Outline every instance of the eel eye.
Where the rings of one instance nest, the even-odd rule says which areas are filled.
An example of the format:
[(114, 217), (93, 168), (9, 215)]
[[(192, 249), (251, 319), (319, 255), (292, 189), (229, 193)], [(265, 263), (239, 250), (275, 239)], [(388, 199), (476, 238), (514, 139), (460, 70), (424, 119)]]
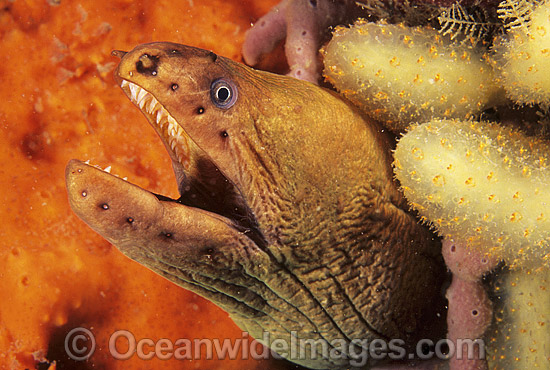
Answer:
[(211, 84), (210, 93), (212, 102), (219, 108), (227, 109), (234, 105), (237, 99), (237, 89), (235, 85), (231, 82), (224, 79), (217, 79)]

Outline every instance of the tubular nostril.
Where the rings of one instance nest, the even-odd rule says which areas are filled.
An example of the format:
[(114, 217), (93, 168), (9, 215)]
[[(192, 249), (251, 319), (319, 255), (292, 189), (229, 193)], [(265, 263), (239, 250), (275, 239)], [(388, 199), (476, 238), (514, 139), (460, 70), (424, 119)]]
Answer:
[(111, 52), (111, 56), (112, 55), (121, 59), (127, 54), (127, 52), (120, 50), (114, 50)]

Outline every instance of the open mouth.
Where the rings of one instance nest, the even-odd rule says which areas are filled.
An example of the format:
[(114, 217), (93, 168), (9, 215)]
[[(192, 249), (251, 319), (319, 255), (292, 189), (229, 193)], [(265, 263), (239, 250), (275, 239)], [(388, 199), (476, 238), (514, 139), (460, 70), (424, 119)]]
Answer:
[(133, 103), (138, 106), (159, 135), (171, 157), (180, 195), (179, 199), (172, 199), (162, 195), (154, 194), (159, 200), (176, 202), (188, 206), (202, 209), (222, 216), (230, 220), (236, 229), (244, 233), (258, 245), (265, 245), (265, 240), (258, 227), (258, 223), (253, 213), (246, 203), (241, 193), (233, 183), (226, 178), (204, 151), (200, 149), (168, 111), (151, 93), (134, 83), (123, 79), (120, 86)]
[(153, 126), (167, 147), (173, 160), (180, 164), (184, 170), (189, 170), (190, 162), (190, 155), (189, 138), (185, 132), (177, 122), (152, 94), (139, 86), (126, 80), (122, 80), (121, 87), (133, 103), (139, 107)]

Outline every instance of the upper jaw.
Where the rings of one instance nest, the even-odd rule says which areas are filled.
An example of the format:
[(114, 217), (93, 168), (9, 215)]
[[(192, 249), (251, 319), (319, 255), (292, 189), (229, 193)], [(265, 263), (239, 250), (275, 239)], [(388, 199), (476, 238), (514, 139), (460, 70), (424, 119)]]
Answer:
[[(153, 94), (137, 84), (117, 76), (121, 88), (135, 105), (139, 107), (142, 112), (156, 131), (164, 144), (171, 158), (178, 186), (180, 197), (177, 201), (183, 204), (203, 209), (215, 213), (232, 221), (236, 229), (244, 232), (258, 245), (265, 245), (265, 241), (253, 212), (249, 208), (237, 187), (224, 176), (222, 171), (218, 169), (207, 153), (200, 149), (171, 114)], [(168, 200), (169, 198), (157, 195), (159, 199)]]
[(185, 173), (189, 171), (192, 158), (191, 148), (192, 142), (189, 137), (169, 112), (154, 96), (154, 95), (135, 83), (119, 77), (120, 87), (134, 104), (139, 107), (142, 112), (158, 134), (165, 146), (172, 160), (174, 170), (179, 187), (183, 182), (185, 178)]

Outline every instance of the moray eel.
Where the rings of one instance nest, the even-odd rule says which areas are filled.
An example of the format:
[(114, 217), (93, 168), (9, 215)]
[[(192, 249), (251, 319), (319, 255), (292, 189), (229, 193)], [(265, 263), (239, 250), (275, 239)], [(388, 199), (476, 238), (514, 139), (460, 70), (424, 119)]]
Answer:
[[(440, 293), (445, 272), (438, 240), (407, 211), (407, 204), (392, 178), (390, 140), (382, 130), (336, 93), (297, 79), (255, 70), (205, 50), (171, 43), (157, 43), (140, 45), (130, 52), (114, 52), (122, 58), (115, 77), (124, 91), (141, 110), (158, 133), (172, 159), (181, 197), (175, 200), (149, 192), (101, 170), (72, 159), (65, 171), (70, 204), (77, 215), (127, 256), (177, 284), (204, 297), (226, 310), (239, 326), (270, 347), (276, 340), (297, 343), (302, 353), (295, 356), (277, 349), (292, 361), (311, 368), (349, 368), (354, 353), (364, 353), (371, 340), (401, 339), (413, 347), (417, 339), (443, 337), (444, 303)], [(311, 341), (326, 347), (331, 352), (312, 351)], [(359, 365), (370, 366), (378, 362), (369, 357)]]

